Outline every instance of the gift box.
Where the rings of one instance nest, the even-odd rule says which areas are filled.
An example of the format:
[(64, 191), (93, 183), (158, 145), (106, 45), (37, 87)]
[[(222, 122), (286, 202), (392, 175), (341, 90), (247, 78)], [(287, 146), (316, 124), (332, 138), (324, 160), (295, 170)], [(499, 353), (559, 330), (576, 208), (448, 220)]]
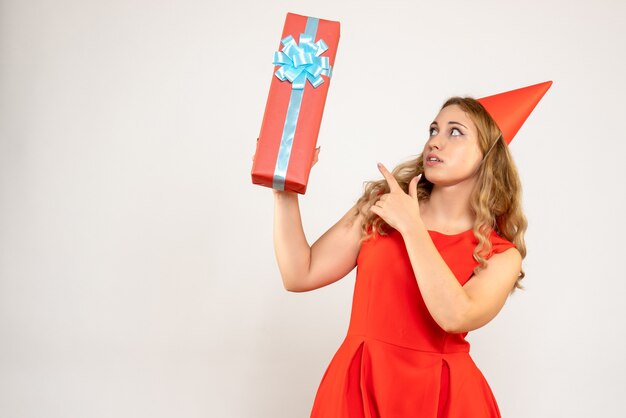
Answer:
[(304, 195), (306, 190), (333, 68), (340, 35), (340, 22), (304, 16), (292, 13), (287, 13), (280, 44), (278, 50), (274, 52), (274, 70), (257, 145), (251, 174), (253, 183), (279, 190), (290, 190)]

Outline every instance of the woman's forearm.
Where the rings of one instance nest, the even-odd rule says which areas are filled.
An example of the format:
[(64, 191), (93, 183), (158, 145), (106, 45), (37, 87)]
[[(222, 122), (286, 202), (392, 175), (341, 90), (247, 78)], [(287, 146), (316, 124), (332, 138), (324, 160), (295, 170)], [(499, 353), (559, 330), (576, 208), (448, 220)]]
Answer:
[(298, 287), (298, 282), (304, 281), (309, 271), (310, 261), (311, 249), (306, 239), (303, 229), (297, 193), (293, 192), (282, 192), (274, 190), (274, 223), (273, 236), (275, 253), (285, 289), (289, 290)]
[(466, 293), (436, 248), (425, 226), (421, 225), (415, 225), (402, 233), (412, 267), (417, 280), (420, 291), (427, 307), (431, 315), (441, 328), (449, 332), (454, 332), (470, 302)]

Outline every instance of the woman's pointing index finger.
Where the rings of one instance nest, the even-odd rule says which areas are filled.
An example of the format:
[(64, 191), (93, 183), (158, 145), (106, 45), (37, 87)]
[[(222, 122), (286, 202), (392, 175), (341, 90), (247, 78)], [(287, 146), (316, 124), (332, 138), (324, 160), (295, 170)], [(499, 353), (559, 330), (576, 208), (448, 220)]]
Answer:
[(387, 181), (390, 188), (390, 191), (394, 191), (400, 189), (401, 189), (395, 178), (387, 169), (383, 164), (379, 162), (377, 165), (379, 169), (379, 170), (383, 175)]

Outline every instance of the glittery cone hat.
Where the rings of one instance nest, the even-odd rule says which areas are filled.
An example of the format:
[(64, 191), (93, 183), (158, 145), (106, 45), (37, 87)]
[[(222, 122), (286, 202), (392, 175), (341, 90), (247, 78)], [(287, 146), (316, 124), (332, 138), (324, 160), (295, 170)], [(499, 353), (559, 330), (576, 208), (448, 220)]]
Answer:
[(501, 130), (506, 143), (509, 144), (518, 131), (552, 84), (552, 80), (541, 83), (478, 99), (477, 100), (482, 104)]

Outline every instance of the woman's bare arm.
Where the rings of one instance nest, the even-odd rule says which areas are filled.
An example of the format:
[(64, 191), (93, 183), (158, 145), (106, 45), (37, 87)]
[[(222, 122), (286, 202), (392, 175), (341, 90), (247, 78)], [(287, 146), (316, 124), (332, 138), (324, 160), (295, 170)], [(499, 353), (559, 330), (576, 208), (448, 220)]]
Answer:
[[(351, 208), (340, 220), (327, 231), (310, 247), (307, 241), (303, 230), (297, 193), (293, 192), (273, 190), (275, 200), (274, 223), (274, 243), (275, 253), (285, 289), (289, 291), (298, 292), (310, 291), (332, 283), (342, 278), (350, 272), (355, 266), (360, 247), (362, 214), (354, 215), (356, 211), (356, 205)], [(315, 150), (312, 167), (318, 162), (320, 147)]]
[(355, 206), (349, 209), (341, 219), (327, 231), (311, 246), (307, 242), (302, 225), (297, 193), (274, 191), (275, 201), (274, 226), (274, 242), (275, 252), (285, 289), (294, 292), (303, 292), (313, 290), (330, 284), (346, 276), (356, 265), (356, 260), (360, 249), (361, 227), (362, 214), (355, 216)]

